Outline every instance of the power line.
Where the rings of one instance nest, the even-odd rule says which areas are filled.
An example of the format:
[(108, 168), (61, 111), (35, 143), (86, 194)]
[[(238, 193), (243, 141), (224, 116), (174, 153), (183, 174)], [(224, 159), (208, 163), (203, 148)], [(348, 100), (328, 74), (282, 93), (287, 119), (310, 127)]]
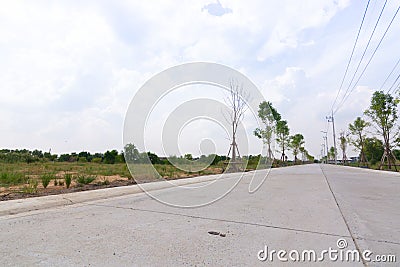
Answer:
[[(397, 62), (394, 66), (393, 68), (389, 74), (386, 78), (382, 85), (380, 87), (381, 91), (388, 80), (389, 78), (392, 74), (400, 62), (400, 57)], [(390, 89), (389, 90), (390, 92)]]
[(379, 23), (383, 12), (387, 3), (387, 0), (386, 0), (382, 8), (378, 18), (374, 27), (373, 31), (372, 31), (367, 44), (365, 48), (355, 71), (347, 89), (346, 92), (347, 94), (347, 92), (350, 88), (358, 71), (361, 64), (367, 51), (373, 36)]
[(395, 85), (398, 80), (399, 80), (400, 76), (400, 74), (399, 74), (391, 86), (388, 91), (389, 94), (392, 89), (393, 87), (393, 89), (396, 88)]
[(338, 105), (339, 107), (345, 100), (343, 99), (345, 99), (350, 89), (355, 77), (364, 58), (369, 46), (373, 36), (379, 23), (383, 12), (386, 6), (387, 2), (387, 0), (385, 0), (385, 2), (380, 12), (379, 16), (371, 33), (369, 39), (357, 66), (355, 71), (347, 88), (342, 98), (342, 99)]
[(395, 88), (397, 88), (396, 93), (400, 90), (400, 80), (399, 82)]
[(400, 6), (399, 6), (396, 11), (394, 15), (386, 29), (379, 42), (373, 53), (370, 58), (363, 70), (353, 87), (346, 96), (336, 109), (334, 113), (335, 114), (338, 110), (344, 103), (352, 92), (353, 92), (357, 85), (359, 81), (365, 72), (365, 71), (369, 65), (381, 44), (388, 31), (392, 24), (394, 20), (397, 15), (400, 8)]
[(351, 61), (353, 57), (354, 53), (359, 37), (361, 31), (365, 18), (370, 2), (370, 0), (368, 0), (363, 16), (360, 26), (358, 30), (357, 36), (355, 41), (353, 47), (349, 60), (347, 64), (345, 72), (341, 82), (340, 87), (337, 94), (335, 99), (332, 105), (331, 110), (333, 110), (334, 105), (335, 105), (338, 98), (341, 90), (343, 86), (344, 81), (348, 71)]

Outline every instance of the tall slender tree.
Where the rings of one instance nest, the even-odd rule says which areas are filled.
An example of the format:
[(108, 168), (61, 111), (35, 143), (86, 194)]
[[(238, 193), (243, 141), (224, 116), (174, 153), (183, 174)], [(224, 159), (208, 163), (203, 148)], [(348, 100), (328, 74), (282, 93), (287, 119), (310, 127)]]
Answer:
[(238, 165), (242, 164), (238, 161), (237, 156), (240, 160), (240, 154), (237, 142), (236, 136), (238, 127), (244, 116), (244, 114), (247, 109), (246, 101), (248, 100), (244, 90), (243, 85), (238, 83), (237, 81), (231, 80), (229, 87), (229, 95), (226, 100), (227, 105), (230, 107), (229, 122), (232, 126), (232, 142), (227, 156), (231, 155), (230, 166), (227, 166), (231, 169), (228, 171), (234, 172), (240, 170)]
[(375, 164), (380, 161), (384, 153), (384, 146), (382, 141), (375, 137), (371, 137), (373, 138), (366, 138), (364, 142), (364, 144), (365, 154), (371, 164)]
[(287, 148), (289, 144), (290, 139), (289, 137), (290, 131), (286, 120), (281, 120), (276, 123), (276, 129), (277, 139), (276, 139), (280, 146), (281, 150), (281, 156), (280, 160), (283, 162), (285, 162), (287, 157), (286, 156), (285, 151)]
[(350, 134), (354, 137), (350, 139), (350, 140), (356, 149), (360, 151), (359, 164), (364, 165), (368, 165), (367, 160), (365, 154), (365, 147), (364, 142), (366, 137), (365, 132), (366, 128), (370, 126), (370, 123), (365, 121), (361, 117), (357, 117), (353, 124), (349, 123), (349, 128)]
[(273, 133), (276, 128), (276, 123), (281, 119), (281, 115), (278, 112), (272, 105), (270, 102), (263, 101), (265, 102), (260, 103), (258, 113), (259, 117), (263, 123), (264, 128), (255, 128), (254, 135), (263, 140), (263, 143), (267, 145), (267, 157), (271, 162), (274, 158), (274, 156), (271, 147), (273, 137)]
[(301, 154), (302, 158), (302, 163), (303, 163), (307, 160), (307, 156), (308, 152), (307, 151), (304, 147), (300, 147), (299, 150)]
[(294, 161), (296, 164), (297, 160), (297, 155), (299, 154), (300, 150), (300, 149), (304, 144), (304, 137), (303, 135), (298, 133), (292, 136), (290, 136), (289, 141), (289, 146), (292, 150), (294, 157)]
[(335, 156), (335, 148), (333, 146), (329, 149), (328, 154), (328, 159), (330, 159), (334, 160)]
[(339, 139), (340, 143), (340, 147), (342, 151), (342, 161), (343, 165), (345, 165), (347, 161), (347, 157), (346, 152), (349, 139), (349, 133), (344, 132), (346, 131), (341, 131), (339, 135), (340, 135)]
[(398, 137), (399, 131), (396, 126), (396, 122), (398, 117), (397, 112), (397, 107), (398, 103), (393, 96), (388, 93), (385, 94), (383, 91), (375, 91), (372, 97), (371, 103), (368, 109), (364, 112), (372, 121), (374, 127), (377, 133), (382, 136), (384, 145), (384, 153), (382, 157), (380, 165), (380, 170), (384, 166), (386, 160), (389, 170), (393, 165), (397, 171), (396, 163), (396, 159), (392, 151), (392, 144), (394, 140)]

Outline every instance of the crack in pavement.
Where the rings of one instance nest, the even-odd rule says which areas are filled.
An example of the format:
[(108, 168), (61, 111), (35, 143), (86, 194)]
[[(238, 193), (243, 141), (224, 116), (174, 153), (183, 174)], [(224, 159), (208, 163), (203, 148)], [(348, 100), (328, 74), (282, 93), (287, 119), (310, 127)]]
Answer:
[[(341, 235), (332, 233), (321, 232), (295, 228), (272, 225), (257, 223), (248, 222), (223, 219), (207, 217), (194, 215), (185, 214), (170, 212), (153, 210), (116, 206), (102, 204), (80, 203), (81, 204), (89, 206), (105, 207), (110, 208), (115, 208), (129, 210), (147, 212), (153, 213), (170, 215), (179, 216), (197, 219), (209, 220), (223, 222), (255, 226), (284, 230), (307, 233), (323, 235), (337, 237), (341, 237), (354, 238), (350, 235)], [(360, 237), (353, 237), (357, 240), (362, 240), (375, 242), (392, 244), (396, 245), (400, 245), (400, 243), (392, 241), (384, 240), (379, 240)], [(350, 234), (352, 233), (349, 231)]]
[(375, 242), (384, 243), (398, 245), (400, 245), (400, 242), (397, 242), (385, 240), (379, 240), (371, 239), (360, 237), (355, 237), (356, 240), (362, 240)]
[(84, 203), (84, 205), (102, 207), (122, 209), (129, 210), (154, 213), (169, 215), (178, 216), (196, 219), (209, 220), (213, 221), (233, 223), (238, 224), (256, 226), (270, 228), (284, 230), (299, 232), (315, 234), (322, 235), (337, 237), (352, 237), (350, 236), (346, 236), (330, 233), (300, 229), (271, 225), (265, 224), (248, 222), (223, 219), (207, 217), (194, 215), (184, 214), (171, 212), (151, 210), (147, 209), (132, 208), (128, 207), (115, 206), (102, 204), (98, 204)]
[[(329, 189), (338, 208), (342, 218), (347, 228), (351, 238), (352, 239), (355, 246), (360, 255), (362, 255), (362, 253), (361, 249), (356, 241), (358, 239), (356, 239), (351, 231), (350, 227), (344, 215), (342, 210), (332, 189), (326, 174), (325, 173), (321, 165), (319, 165), (322, 173), (324, 177)], [(362, 262), (364, 266), (368, 266), (367, 262), (365, 261), (364, 257), (361, 257)]]
[(65, 197), (61, 198), (68, 201), (72, 204), (74, 204), (76, 203), (72, 201), (72, 200)]

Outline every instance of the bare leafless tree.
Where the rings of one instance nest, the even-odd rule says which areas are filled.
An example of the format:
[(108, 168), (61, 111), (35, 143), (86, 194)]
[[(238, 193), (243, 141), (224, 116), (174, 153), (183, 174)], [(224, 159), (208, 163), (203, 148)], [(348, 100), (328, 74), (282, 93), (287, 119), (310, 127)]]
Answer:
[(242, 84), (239, 84), (237, 81), (231, 80), (229, 84), (229, 94), (226, 98), (225, 102), (230, 108), (229, 116), (225, 116), (225, 119), (231, 124), (232, 128), (232, 142), (229, 149), (228, 153), (228, 157), (231, 155), (230, 165), (231, 171), (238, 171), (240, 162), (238, 162), (238, 157), (240, 160), (240, 154), (237, 143), (237, 131), (239, 124), (243, 119), (245, 113), (247, 109), (246, 101), (249, 101), (249, 96), (245, 92)]

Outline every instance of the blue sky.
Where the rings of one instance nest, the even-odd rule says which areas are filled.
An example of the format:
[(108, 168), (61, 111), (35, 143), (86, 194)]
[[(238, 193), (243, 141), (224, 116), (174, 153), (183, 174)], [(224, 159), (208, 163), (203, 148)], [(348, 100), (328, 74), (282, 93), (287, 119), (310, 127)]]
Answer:
[[(6, 1), (0, 11), (0, 75), (1, 93), (0, 102), (1, 148), (36, 148), (57, 153), (87, 150), (95, 152), (110, 149), (122, 149), (122, 133), (125, 113), (134, 94), (147, 79), (169, 67), (186, 62), (207, 61), (223, 64), (239, 70), (249, 77), (288, 121), (292, 133), (304, 133), (307, 148), (314, 156), (320, 154), (322, 139), (321, 131), (327, 128), (325, 117), (329, 112), (344, 73), (364, 10), (367, 1), (334, 0), (278, 1), (184, 1), (178, 4), (174, 1)], [(367, 108), (372, 92), (380, 87), (399, 57), (400, 15), (395, 20), (366, 72), (345, 104), (336, 114), (337, 133), (343, 129)], [(352, 75), (384, 2), (372, 0), (349, 73)], [(400, 1), (389, 0), (366, 55), (368, 59), (398, 6)], [(188, 142), (183, 141), (182, 149), (194, 153)], [(400, 71), (398, 67), (386, 86), (391, 84)], [(150, 150), (161, 153), (156, 141)], [(261, 143), (255, 138), (251, 142), (256, 147)]]

